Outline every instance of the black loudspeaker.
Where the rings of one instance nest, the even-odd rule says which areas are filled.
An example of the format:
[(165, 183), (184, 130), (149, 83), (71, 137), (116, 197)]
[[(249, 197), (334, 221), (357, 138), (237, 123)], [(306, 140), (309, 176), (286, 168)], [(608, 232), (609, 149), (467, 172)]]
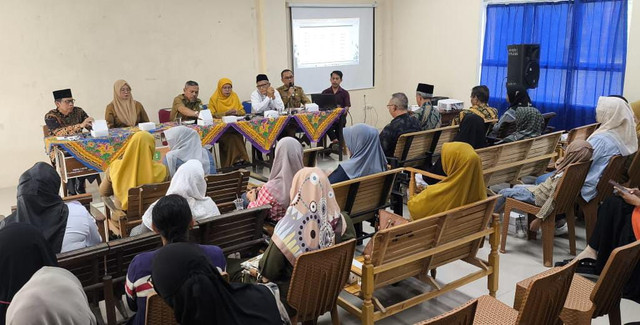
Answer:
[(507, 85), (522, 85), (526, 88), (536, 88), (538, 84), (539, 74), (539, 70), (540, 44), (516, 44), (514, 45), (508, 45)]

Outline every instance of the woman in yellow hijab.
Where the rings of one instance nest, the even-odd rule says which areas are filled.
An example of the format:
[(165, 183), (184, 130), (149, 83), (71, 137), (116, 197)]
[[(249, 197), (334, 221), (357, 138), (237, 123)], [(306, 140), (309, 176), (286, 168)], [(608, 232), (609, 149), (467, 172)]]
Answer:
[(100, 184), (100, 192), (101, 196), (106, 196), (115, 195), (115, 204), (125, 210), (128, 208), (128, 193), (129, 189), (140, 185), (161, 182), (167, 180), (168, 172), (166, 166), (159, 162), (152, 161), (155, 150), (155, 141), (152, 135), (145, 131), (139, 131), (132, 136), (128, 143), (122, 158), (112, 162), (105, 172), (107, 178)]
[(443, 145), (441, 156), (442, 165), (447, 177), (437, 184), (428, 186), (425, 190), (411, 198), (408, 202), (408, 209), (413, 220), (419, 219), (449, 210), (487, 198), (486, 189), (482, 172), (482, 165), (481, 160), (471, 145), (461, 142), (450, 142)]
[[(226, 115), (244, 115), (246, 114), (240, 101), (237, 94), (232, 89), (232, 81), (227, 78), (223, 78), (218, 81), (217, 89), (210, 98), (208, 107), (214, 117), (219, 118)], [(249, 161), (243, 137), (236, 131), (230, 128), (221, 136), (218, 142), (220, 154), (220, 166), (224, 168), (236, 165), (241, 165)]]

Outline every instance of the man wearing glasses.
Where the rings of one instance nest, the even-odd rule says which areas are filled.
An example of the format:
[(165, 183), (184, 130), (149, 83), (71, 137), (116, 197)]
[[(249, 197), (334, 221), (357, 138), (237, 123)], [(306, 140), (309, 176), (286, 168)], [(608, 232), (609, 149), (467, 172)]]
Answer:
[(258, 74), (256, 77), (256, 87), (257, 89), (252, 92), (251, 96), (252, 112), (257, 113), (261, 113), (267, 110), (275, 110), (279, 112), (284, 111), (284, 104), (280, 95), (271, 85), (266, 74)]
[(398, 139), (402, 134), (413, 132), (421, 131), (420, 122), (415, 117), (408, 115), (408, 97), (403, 93), (394, 93), (388, 103), (387, 108), (392, 118), (391, 122), (382, 130), (379, 136), (381, 145), (386, 157), (393, 157)]
[[(82, 108), (74, 106), (75, 100), (74, 100), (70, 89), (57, 90), (53, 92), (54, 99), (56, 107), (47, 113), (44, 118), (51, 136), (66, 136), (81, 133), (84, 129), (91, 130), (92, 122), (95, 120), (87, 114)], [(87, 177), (81, 177), (68, 180), (67, 190), (69, 195), (81, 194), (85, 194), (85, 179), (92, 181), (96, 176), (89, 176)]]

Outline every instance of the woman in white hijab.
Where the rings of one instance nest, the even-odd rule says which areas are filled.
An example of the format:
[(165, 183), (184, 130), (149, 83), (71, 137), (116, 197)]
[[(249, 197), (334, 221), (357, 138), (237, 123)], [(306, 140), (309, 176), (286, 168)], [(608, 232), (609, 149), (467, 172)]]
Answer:
[[(204, 178), (204, 173), (202, 165), (199, 161), (193, 159), (186, 162), (180, 166), (172, 179), (166, 195), (175, 194), (179, 195), (185, 198), (189, 204), (194, 222), (208, 217), (220, 215), (220, 211), (215, 203), (210, 197), (206, 196), (206, 182)], [(157, 201), (149, 206), (142, 218), (142, 224), (133, 228), (130, 235), (133, 236), (143, 233), (152, 231), (152, 211)]]
[(76, 325), (97, 324), (96, 319), (89, 307), (86, 295), (79, 280), (69, 271), (63, 268), (46, 266), (38, 270), (24, 286), (17, 292), (7, 310), (6, 325), (55, 325), (59, 324)]
[(636, 152), (638, 148), (638, 140), (636, 134), (636, 126), (634, 120), (634, 116), (631, 108), (624, 98), (616, 96), (599, 97), (596, 109), (596, 119), (601, 125), (587, 140), (593, 148), (592, 163), (581, 191), (582, 198), (588, 202), (594, 198), (597, 194), (596, 186), (611, 157), (615, 155), (627, 156)]
[(185, 126), (176, 126), (164, 131), (164, 135), (171, 150), (167, 153), (163, 162), (168, 168), (171, 177), (173, 177), (179, 167), (188, 160), (194, 159), (200, 162), (206, 174), (215, 174), (216, 170), (215, 161), (210, 152), (202, 147), (201, 139), (197, 131)]

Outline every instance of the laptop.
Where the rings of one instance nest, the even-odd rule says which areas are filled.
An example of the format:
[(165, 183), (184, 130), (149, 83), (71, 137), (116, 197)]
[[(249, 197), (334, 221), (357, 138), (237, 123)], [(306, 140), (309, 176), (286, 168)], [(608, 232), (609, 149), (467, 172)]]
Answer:
[(323, 111), (335, 109), (337, 107), (335, 95), (331, 94), (311, 94), (311, 96), (312, 102), (318, 105), (320, 111)]

